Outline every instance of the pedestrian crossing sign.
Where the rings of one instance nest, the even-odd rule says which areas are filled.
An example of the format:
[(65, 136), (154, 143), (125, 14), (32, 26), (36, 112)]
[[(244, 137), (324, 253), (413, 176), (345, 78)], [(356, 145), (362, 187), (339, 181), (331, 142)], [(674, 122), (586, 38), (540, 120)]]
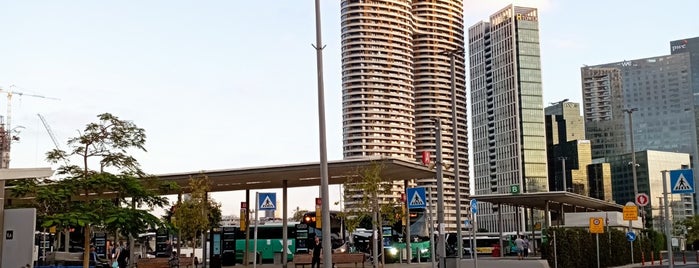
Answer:
[(412, 187), (414, 188), (409, 188), (407, 189), (408, 205), (408, 209), (421, 208), (426, 208), (426, 197), (425, 188), (423, 187)]
[(680, 194), (693, 193), (695, 192), (694, 187), (693, 169), (681, 169), (679, 170), (674, 170), (670, 171), (670, 178), (671, 194)]
[(259, 200), (258, 209), (261, 210), (276, 210), (276, 193), (259, 193)]

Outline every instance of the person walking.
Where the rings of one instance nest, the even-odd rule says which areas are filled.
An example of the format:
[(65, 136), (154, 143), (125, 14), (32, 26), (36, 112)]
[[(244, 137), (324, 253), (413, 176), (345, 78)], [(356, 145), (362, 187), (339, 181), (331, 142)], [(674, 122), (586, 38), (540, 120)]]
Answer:
[(517, 237), (514, 242), (515, 242), (515, 247), (516, 245), (517, 249), (518, 260), (522, 260), (523, 258), (524, 244), (524, 240), (519, 236), (517, 236)]
[(316, 235), (314, 242), (312, 246), (312, 259), (311, 268), (320, 268), (320, 258), (322, 249), (322, 245), (319, 238)]

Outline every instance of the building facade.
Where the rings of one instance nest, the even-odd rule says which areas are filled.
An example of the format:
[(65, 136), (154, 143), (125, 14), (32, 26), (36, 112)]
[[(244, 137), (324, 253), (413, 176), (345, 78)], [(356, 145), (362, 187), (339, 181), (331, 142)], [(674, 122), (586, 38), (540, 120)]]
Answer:
[[(639, 193), (646, 193), (650, 199), (650, 203), (642, 210), (645, 215), (644, 219), (646, 227), (662, 231), (662, 209), (663, 189), (662, 170), (674, 170), (688, 168), (690, 163), (690, 155), (686, 153), (679, 153), (649, 150), (636, 151), (637, 175), (637, 184)], [(634, 196), (633, 176), (631, 166), (631, 153), (622, 154), (605, 158), (611, 167), (613, 192), (614, 200), (619, 204), (624, 205), (628, 202), (633, 202)], [(687, 218), (694, 215), (694, 209), (693, 207), (694, 199), (692, 194), (669, 194), (668, 198), (670, 202), (671, 215), (673, 222)], [(669, 173), (667, 175), (667, 188), (669, 192), (671, 188)]]
[[(509, 193), (512, 185), (518, 185), (522, 192), (548, 192), (546, 142), (545, 135), (541, 75), (538, 16), (537, 9), (510, 5), (490, 16), (490, 20), (477, 23), (469, 28), (469, 54), (472, 104), (473, 152), (473, 160), (476, 194)], [(493, 231), (512, 231), (523, 230), (525, 213), (518, 213), (514, 207), (504, 206), (497, 208), (487, 203), (479, 203), (478, 227)], [(497, 210), (502, 213), (503, 225), (498, 227)]]
[(611, 178), (611, 167), (609, 163), (603, 162), (594, 162), (587, 166), (588, 184), (590, 188), (589, 195), (591, 197), (610, 202), (615, 202), (613, 198), (613, 194)]
[[(548, 164), (548, 178), (550, 191), (564, 191), (564, 184), (567, 191), (574, 192), (583, 195), (588, 195), (589, 191), (587, 175), (587, 165), (591, 163), (591, 155), (590, 142), (584, 139), (584, 122), (583, 118), (580, 114), (580, 108), (578, 103), (568, 102), (565, 100), (546, 107), (544, 111), (545, 115), (546, 137)], [(567, 180), (563, 184), (563, 178)]]
[[(394, 157), (419, 161), (424, 151), (429, 152), (434, 163), (436, 148), (435, 120), (442, 120), (442, 148), (444, 165), (449, 168), (454, 167), (454, 151), (459, 153), (459, 169), (460, 192), (456, 193), (454, 177), (444, 177), (444, 192), (445, 222), (447, 231), (456, 232), (456, 195), (460, 195), (461, 207), (468, 205), (469, 181), (467, 118), (465, 80), (465, 65), (463, 55), (457, 54), (455, 62), (456, 96), (456, 106), (452, 107), (451, 74), (450, 57), (444, 52), (464, 48), (463, 2), (443, 0), (431, 1), (387, 0), (380, 1), (342, 0), (341, 6), (342, 77), (343, 102), (343, 152), (346, 159), (378, 157)], [(436, 177), (414, 181), (417, 186), (431, 187), (432, 200), (437, 200)], [(395, 182), (393, 194), (380, 196), (380, 200), (398, 199), (405, 190), (402, 182)], [(356, 204), (351, 197), (345, 200), (345, 206), (350, 209)], [(451, 135), (455, 130), (458, 136), (455, 142)], [(452, 118), (452, 109), (456, 109), (456, 118)], [(354, 197), (362, 194), (354, 190)], [(466, 217), (464, 208), (461, 217)]]

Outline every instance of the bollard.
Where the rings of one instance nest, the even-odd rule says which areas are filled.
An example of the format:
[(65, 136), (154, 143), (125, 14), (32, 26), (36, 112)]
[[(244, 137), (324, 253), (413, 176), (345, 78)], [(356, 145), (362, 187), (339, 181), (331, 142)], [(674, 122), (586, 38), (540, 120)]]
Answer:
[(684, 264), (686, 264), (686, 258), (685, 251), (682, 251), (683, 263)]
[(659, 252), (659, 265), (662, 265), (662, 252)]
[(645, 266), (645, 262), (644, 253), (642, 250), (641, 255), (641, 260), (642, 266)]
[(651, 265), (654, 265), (654, 253), (655, 252), (651, 251)]

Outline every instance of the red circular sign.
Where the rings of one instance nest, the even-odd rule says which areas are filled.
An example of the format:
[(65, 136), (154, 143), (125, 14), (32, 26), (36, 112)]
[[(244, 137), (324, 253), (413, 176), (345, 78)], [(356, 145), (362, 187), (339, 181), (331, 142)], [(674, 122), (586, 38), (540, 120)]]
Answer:
[(648, 205), (648, 204), (650, 200), (647, 194), (643, 193), (639, 193), (638, 195), (637, 193), (635, 200), (637, 205), (642, 207)]

